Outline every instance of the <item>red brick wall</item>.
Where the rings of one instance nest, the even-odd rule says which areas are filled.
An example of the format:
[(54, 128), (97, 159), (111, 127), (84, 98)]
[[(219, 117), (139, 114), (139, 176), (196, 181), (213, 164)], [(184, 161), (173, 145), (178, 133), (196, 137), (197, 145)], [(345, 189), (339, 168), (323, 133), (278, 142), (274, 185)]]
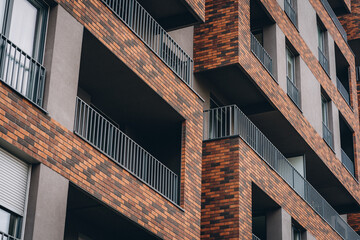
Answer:
[(286, 211), (318, 240), (342, 239), (307, 203), (300, 198), (289, 185), (262, 160), (258, 156), (253, 150), (238, 137), (206, 142), (203, 145), (203, 170), (201, 235), (203, 239), (251, 239), (251, 183), (256, 184), (270, 197)]
[(347, 217), (349, 225), (357, 232), (360, 232), (360, 213), (355, 213), (357, 214), (348, 214)]
[(203, 21), (205, 20), (205, 0), (185, 0), (185, 1), (190, 8), (197, 14), (199, 18)]
[(202, 102), (196, 94), (185, 84), (156, 56), (118, 19), (99, 0), (85, 0), (81, 1), (59, 0), (58, 2), (121, 60), (170, 105), (186, 119), (184, 123), (181, 176), (182, 199), (181, 204), (183, 211), (172, 204), (79, 138), (4, 85), (0, 83), (0, 136), (1, 140), (13, 145), (21, 150), (36, 160), (46, 165), (95, 197), (160, 237), (166, 239), (199, 239), (200, 232), (201, 164), (202, 130)]
[(360, 2), (356, 0), (351, 0), (351, 13), (349, 14), (344, 15), (340, 17), (339, 18), (348, 35), (348, 40), (360, 39), (360, 27), (359, 29), (360, 23)]
[[(211, 8), (206, 7), (206, 23), (195, 27), (194, 52), (195, 70), (199, 72), (235, 63), (250, 77), (269, 100), (289, 122), (323, 161), (360, 204), (360, 186), (353, 178), (341, 163), (334, 153), (326, 144), (309, 122), (293, 103), (287, 95), (268, 73), (250, 50), (249, 1), (236, 0), (232, 1), (222, 1), (224, 5), (214, 5), (214, 0), (207, 0), (206, 3), (215, 7)], [(352, 93), (356, 93), (355, 66), (352, 53), (319, 0), (309, 0), (349, 63), (350, 67), (350, 86), (354, 112), (348, 105), (338, 91), (335, 85), (322, 68), (318, 61), (316, 53), (312, 52), (279, 5), (276, 0), (260, 0), (265, 8), (277, 23), (279, 28), (294, 47), (336, 106), (355, 132), (355, 146), (360, 142), (360, 135), (357, 103)], [(238, 28), (237, 32), (240, 36), (229, 39), (226, 34), (219, 34), (219, 24)], [(238, 5), (239, 14), (229, 11), (221, 14), (222, 9), (233, 9), (227, 5), (233, 2)], [(355, 147), (355, 167), (357, 170), (360, 163), (358, 159), (360, 148)], [(207, 54), (205, 49), (217, 49)], [(236, 47), (238, 47), (238, 56), (234, 57)], [(238, 16), (237, 20), (227, 17), (229, 16)], [(222, 42), (218, 47), (218, 41)], [(227, 54), (226, 49), (230, 49)]]

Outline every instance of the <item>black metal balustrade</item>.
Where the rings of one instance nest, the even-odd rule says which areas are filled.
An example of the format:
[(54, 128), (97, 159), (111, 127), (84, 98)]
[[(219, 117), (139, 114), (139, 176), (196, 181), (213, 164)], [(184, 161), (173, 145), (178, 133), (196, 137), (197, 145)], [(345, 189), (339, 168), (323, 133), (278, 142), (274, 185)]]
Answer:
[(340, 93), (344, 99), (348, 104), (349, 106), (350, 104), (350, 97), (348, 92), (339, 79), (337, 77), (337, 88)]
[(290, 98), (295, 104), (300, 110), (301, 108), (301, 104), (300, 93), (299, 91), (293, 82), (287, 77), (287, 93)]
[(332, 20), (342, 36), (345, 41), (347, 42), (347, 34), (345, 30), (340, 22), (337, 17), (331, 6), (328, 2), (327, 0), (321, 0), (322, 3), (324, 7), (330, 16)]
[(178, 202), (178, 176), (144, 149), (129, 137), (103, 116), (79, 98), (77, 98), (75, 118), (74, 129), (75, 133), (124, 168), (143, 181), (168, 199), (177, 204)]
[(187, 54), (173, 39), (140, 4), (135, 0), (100, 0), (106, 5), (149, 47), (163, 62), (187, 84), (192, 88), (192, 79), (193, 61)]
[(29, 55), (23, 51), (8, 39), (4, 35), (0, 34), (0, 80), (6, 84), (38, 106), (42, 108), (43, 102), (44, 89), (45, 79), (45, 74), (46, 70), (42, 65)]
[(355, 240), (360, 239), (360, 237), (340, 216), (331, 206), (316, 190), (291, 164), (273, 144), (268, 139), (248, 118), (236, 105), (232, 105), (204, 111), (204, 123), (205, 129), (204, 136), (204, 140), (209, 140), (235, 136), (239, 136), (270, 166), (293, 188), (295, 192), (305, 200), (326, 222), (346, 240)]
[(270, 56), (266, 51), (259, 41), (258, 41), (254, 35), (250, 32), (251, 38), (251, 50), (253, 53), (259, 60), (266, 69), (272, 76), (272, 60)]
[(350, 173), (354, 176), (355, 176), (354, 162), (353, 162), (343, 150), (342, 148), (341, 150), (341, 159), (342, 163)]
[(17, 238), (5, 233), (0, 231), (0, 240), (20, 240), (20, 238)]
[(293, 24), (297, 27), (297, 15), (295, 10), (292, 5), (287, 1), (289, 0), (284, 0), (284, 10), (287, 15)]
[(331, 149), (333, 149), (333, 136), (331, 131), (327, 126), (327, 125), (323, 123), (322, 126), (323, 124), (323, 137), (324, 141), (328, 144)]
[(329, 64), (327, 58), (320, 48), (318, 48), (319, 61), (322, 67), (328, 75), (330, 75), (329, 70)]

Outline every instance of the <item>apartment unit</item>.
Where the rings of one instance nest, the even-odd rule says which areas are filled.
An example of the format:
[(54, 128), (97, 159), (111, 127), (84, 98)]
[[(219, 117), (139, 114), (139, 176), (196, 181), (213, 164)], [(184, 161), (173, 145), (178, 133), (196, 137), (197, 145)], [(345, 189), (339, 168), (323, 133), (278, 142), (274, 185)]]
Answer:
[(0, 239), (61, 240), (144, 239), (260, 239), (264, 240), (359, 239), (355, 222), (360, 211), (360, 189), (358, 181), (360, 132), (356, 83), (355, 57), (346, 33), (337, 17), (356, 13), (348, 0), (48, 0), (1, 0), (0, 5), (1, 46), (0, 54)]

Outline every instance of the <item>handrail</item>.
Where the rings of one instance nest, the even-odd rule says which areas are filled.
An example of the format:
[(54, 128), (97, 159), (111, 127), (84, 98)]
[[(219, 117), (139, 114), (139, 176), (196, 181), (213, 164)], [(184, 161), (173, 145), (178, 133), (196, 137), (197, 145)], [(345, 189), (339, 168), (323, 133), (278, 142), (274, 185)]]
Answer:
[(251, 41), (251, 50), (253, 53), (259, 60), (268, 72), (272, 75), (272, 60), (270, 56), (266, 51), (264, 48), (252, 33), (250, 31)]
[(82, 100), (77, 97), (75, 116), (74, 129), (75, 134), (76, 134), (95, 147), (101, 152), (140, 179), (155, 190), (174, 203), (178, 204), (178, 176), (129, 137), (107, 119)]
[(20, 94), (41, 108), (43, 104), (44, 89), (45, 81), (45, 67), (25, 52), (4, 36), (5, 35), (0, 34), (0, 80)]
[(350, 96), (348, 92), (344, 86), (338, 78), (336, 78), (337, 80), (337, 88), (344, 99), (347, 103), (349, 106), (350, 104)]
[(295, 10), (292, 5), (287, 1), (289, 0), (284, 0), (284, 10), (286, 14), (294, 25), (296, 28), (297, 26), (297, 14)]
[(20, 238), (15, 238), (17, 237), (12, 236), (1, 231), (0, 232), (0, 240), (20, 240)]
[(318, 52), (319, 62), (320, 63), (322, 67), (329, 76), (330, 74), (329, 69), (329, 65), (328, 60), (324, 53), (323, 52), (320, 48), (318, 48)]
[(345, 41), (346, 43), (347, 41), (347, 34), (345, 30), (340, 22), (337, 17), (335, 13), (327, 0), (321, 0), (322, 3), (324, 7), (328, 13), (335, 25)]
[(341, 157), (342, 163), (346, 168), (352, 175), (353, 176), (355, 176), (355, 170), (354, 163), (344, 151), (345, 150), (341, 149)]
[(287, 93), (290, 98), (295, 104), (300, 110), (301, 108), (301, 104), (300, 93), (298, 89), (292, 81), (287, 77)]
[(252, 240), (262, 240), (259, 238), (254, 234), (252, 234)]
[(301, 197), (341, 236), (347, 240), (355, 240), (360, 239), (360, 237), (343, 219), (306, 179), (299, 173), (283, 155), (269, 140), (250, 120), (236, 105), (221, 107), (204, 111), (204, 123), (205, 129), (204, 136), (204, 140), (211, 140), (234, 136), (239, 136), (270, 166), (281, 176), (288, 185), (292, 187), (297, 194)]
[(323, 124), (323, 137), (324, 141), (328, 144), (331, 149), (333, 149), (333, 137), (332, 132), (327, 126), (324, 122)]
[(190, 57), (157, 22), (136, 0), (101, 0), (106, 6), (112, 10), (114, 14), (126, 24), (149, 48), (183, 81), (192, 88), (192, 81), (193, 61)]

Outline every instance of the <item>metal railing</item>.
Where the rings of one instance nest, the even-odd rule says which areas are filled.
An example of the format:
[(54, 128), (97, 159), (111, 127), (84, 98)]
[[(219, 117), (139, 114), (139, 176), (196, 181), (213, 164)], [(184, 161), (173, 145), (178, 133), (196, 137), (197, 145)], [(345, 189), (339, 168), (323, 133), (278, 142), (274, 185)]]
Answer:
[(318, 48), (319, 62), (320, 63), (322, 67), (328, 75), (330, 75), (329, 70), (329, 64), (327, 58), (320, 48)]
[(295, 104), (300, 110), (301, 108), (301, 104), (300, 93), (299, 91), (293, 82), (287, 77), (287, 93), (290, 98)]
[(324, 7), (328, 13), (332, 20), (342, 36), (345, 41), (347, 42), (347, 34), (345, 30), (340, 22), (337, 17), (335, 13), (330, 5), (327, 0), (321, 0), (322, 3)]
[(192, 79), (193, 61), (187, 54), (173, 39), (140, 4), (135, 0), (100, 0), (109, 8), (152, 50), (175, 74), (192, 88)]
[(257, 235), (252, 234), (252, 240), (262, 240), (256, 236)]
[(270, 56), (266, 51), (264, 48), (252, 33), (250, 31), (251, 39), (251, 50), (253, 53), (259, 60), (266, 69), (272, 76), (272, 60)]
[(204, 123), (205, 129), (204, 136), (204, 140), (209, 140), (235, 136), (240, 136), (258, 155), (282, 177), (286, 183), (290, 185), (298, 195), (302, 197), (327, 223), (345, 239), (353, 240), (360, 239), (360, 237), (339, 215), (331, 206), (317, 191), (291, 164), (273, 144), (268, 139), (248, 118), (236, 105), (232, 105), (204, 111)]
[(43, 102), (44, 89), (45, 81), (45, 69), (42, 65), (29, 55), (23, 51), (8, 39), (4, 35), (0, 34), (0, 80), (28, 99), (32, 102), (42, 108)]
[(327, 126), (324, 122), (322, 125), (323, 125), (323, 137), (324, 141), (328, 144), (331, 149), (333, 149), (333, 137), (332, 132)]
[(342, 148), (341, 150), (341, 157), (342, 163), (350, 173), (354, 176), (355, 176), (355, 172), (354, 163), (343, 150)]
[(349, 106), (350, 104), (350, 97), (348, 92), (341, 82), (338, 78), (336, 78), (337, 80), (337, 88), (340, 93), (344, 99), (348, 104)]
[(5, 233), (0, 231), (0, 240), (20, 240), (20, 238), (17, 238)]
[(124, 168), (140, 179), (174, 203), (178, 204), (178, 176), (144, 149), (129, 137), (103, 116), (79, 98), (77, 98), (76, 107), (74, 129), (75, 133)]
[(358, 83), (360, 80), (360, 66), (356, 66), (356, 79)]
[(284, 10), (287, 15), (293, 24), (297, 27), (297, 14), (295, 10), (292, 5), (287, 1), (289, 0), (284, 0)]

